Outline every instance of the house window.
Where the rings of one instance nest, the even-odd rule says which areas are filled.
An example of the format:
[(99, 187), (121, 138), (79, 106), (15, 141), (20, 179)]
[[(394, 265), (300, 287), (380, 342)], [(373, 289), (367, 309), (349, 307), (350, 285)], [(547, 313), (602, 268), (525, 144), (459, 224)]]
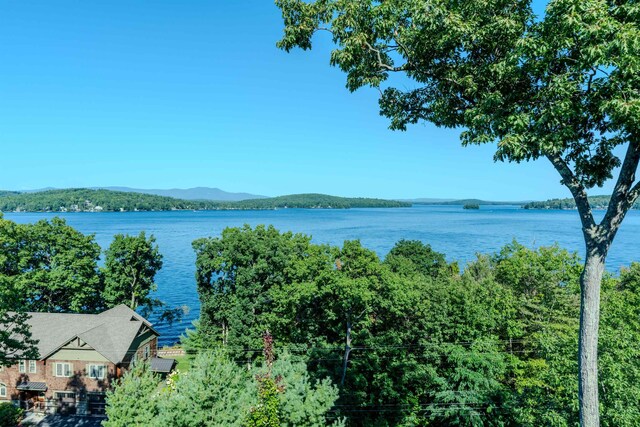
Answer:
[(0, 384), (0, 398), (6, 398), (7, 396), (7, 388), (5, 384), (1, 383)]
[(21, 373), (26, 373), (26, 361), (24, 360), (19, 360), (18, 365), (20, 374)]
[(37, 369), (36, 360), (30, 360), (28, 361), (29, 369), (29, 373), (36, 373), (37, 371)]
[(68, 392), (64, 391), (62, 392), (54, 392), (54, 398), (58, 401), (57, 403), (58, 411), (65, 412), (70, 410), (68, 409), (74, 408), (76, 404), (76, 392)]
[(105, 365), (99, 365), (91, 364), (87, 366), (87, 372), (89, 377), (95, 379), (104, 379), (106, 376), (107, 370), (107, 366)]
[(144, 347), (143, 352), (143, 357), (145, 360), (149, 358), (150, 354), (150, 345), (148, 344)]
[(72, 371), (71, 364), (69, 363), (56, 363), (54, 364), (55, 374), (53, 374), (57, 377), (71, 377), (72, 375)]

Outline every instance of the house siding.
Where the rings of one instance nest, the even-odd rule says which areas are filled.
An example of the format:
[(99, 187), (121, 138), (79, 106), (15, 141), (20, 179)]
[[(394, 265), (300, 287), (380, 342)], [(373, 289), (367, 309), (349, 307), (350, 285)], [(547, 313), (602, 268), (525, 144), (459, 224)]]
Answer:
[[(15, 387), (24, 382), (44, 382), (47, 386), (47, 390), (44, 394), (44, 399), (49, 412), (54, 412), (56, 407), (55, 398), (55, 392), (75, 392), (80, 414), (83, 406), (81, 402), (85, 401), (87, 393), (97, 392), (102, 393), (109, 389), (117, 377), (118, 370), (115, 364), (101, 360), (90, 361), (67, 359), (48, 359), (36, 361), (36, 373), (20, 373), (18, 364), (2, 368), (0, 372), (0, 382), (7, 386), (7, 399), (0, 398), (5, 401), (19, 402), (21, 392)], [(105, 379), (94, 379), (88, 377), (87, 364), (98, 364), (107, 366)], [(71, 377), (55, 377), (55, 369), (56, 363), (67, 363), (71, 365)]]
[(146, 345), (150, 345), (150, 353), (149, 357), (156, 357), (157, 353), (157, 336), (148, 330), (147, 332), (141, 335), (135, 339), (130, 347), (128, 359), (127, 359), (129, 364), (132, 359), (135, 353), (135, 360), (145, 360), (144, 355), (144, 349)]
[[(123, 372), (130, 364), (131, 359), (135, 354), (137, 361), (156, 356), (158, 334), (146, 321), (125, 305), (121, 304), (99, 314), (41, 313), (31, 313), (28, 321), (39, 353), (43, 359), (36, 361), (36, 372), (29, 372), (29, 362), (25, 362), (26, 372), (19, 372), (19, 363), (0, 369), (0, 382), (6, 387), (7, 395), (0, 397), (0, 401), (13, 401), (27, 407), (52, 412), (58, 409), (68, 413), (104, 413), (104, 393), (111, 388), (115, 379), (121, 376)], [(89, 365), (102, 365), (106, 367), (104, 379), (89, 378)], [(17, 389), (18, 385), (28, 382), (44, 383), (46, 390), (42, 392), (33, 390), (21, 391)], [(56, 377), (56, 363), (65, 363), (70, 365), (70, 377)]]
[[(43, 393), (47, 412), (56, 412), (56, 393), (63, 392), (71, 392), (76, 393), (76, 402), (78, 413), (86, 413), (88, 409), (86, 402), (88, 393), (103, 393), (110, 389), (114, 381), (122, 374), (122, 369), (115, 364), (109, 361), (100, 353), (92, 349), (62, 348), (46, 359), (36, 361), (36, 373), (29, 373), (29, 363), (25, 362), (26, 372), (20, 374), (18, 363), (0, 369), (0, 382), (7, 387), (7, 398), (0, 397), (0, 401), (12, 401), (18, 405), (21, 393), (16, 387), (20, 384), (26, 382), (44, 382), (47, 386), (47, 391)], [(130, 350), (131, 355), (136, 354), (136, 360), (144, 360), (145, 347), (149, 345), (149, 357), (156, 357), (158, 337), (151, 331), (147, 331), (136, 338), (132, 343)], [(98, 364), (107, 366), (107, 372), (104, 379), (97, 379), (89, 378), (87, 370), (89, 364)], [(71, 377), (59, 377), (55, 376), (56, 363), (67, 363), (71, 365)]]
[(56, 360), (69, 360), (80, 361), (99, 362), (103, 362), (107, 363), (110, 361), (108, 359), (98, 352), (92, 349), (61, 349), (55, 353), (50, 356), (49, 359)]

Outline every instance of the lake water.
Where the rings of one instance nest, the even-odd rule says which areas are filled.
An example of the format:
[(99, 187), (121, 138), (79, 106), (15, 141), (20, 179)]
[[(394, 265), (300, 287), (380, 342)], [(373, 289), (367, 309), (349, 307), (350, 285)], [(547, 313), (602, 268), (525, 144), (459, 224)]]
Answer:
[[(475, 258), (476, 253), (493, 253), (514, 239), (531, 248), (556, 243), (570, 250), (584, 254), (579, 218), (576, 211), (558, 211), (524, 210), (516, 206), (483, 206), (478, 210), (465, 210), (460, 206), (415, 206), (410, 208), (330, 210), (310, 209), (286, 209), (271, 211), (205, 211), (106, 213), (71, 213), (57, 214), (35, 213), (7, 213), (4, 217), (23, 224), (58, 216), (63, 217), (68, 224), (85, 233), (93, 233), (101, 247), (107, 248), (116, 233), (137, 234), (142, 230), (155, 236), (164, 258), (164, 267), (156, 277), (158, 286), (157, 296), (171, 306), (188, 306), (189, 311), (184, 320), (171, 326), (157, 325), (161, 335), (161, 344), (172, 344), (200, 313), (195, 281), (195, 256), (190, 243), (199, 237), (218, 236), (225, 227), (264, 224), (272, 224), (281, 231), (301, 232), (312, 236), (314, 242), (341, 245), (345, 240), (360, 239), (363, 244), (384, 257), (397, 240), (404, 239), (416, 239), (430, 244), (435, 250), (445, 253), (450, 261), (457, 260), (462, 264)], [(625, 220), (610, 251), (607, 268), (614, 272), (634, 261), (640, 261), (640, 211), (631, 211)], [(604, 212), (596, 212), (600, 218)]]

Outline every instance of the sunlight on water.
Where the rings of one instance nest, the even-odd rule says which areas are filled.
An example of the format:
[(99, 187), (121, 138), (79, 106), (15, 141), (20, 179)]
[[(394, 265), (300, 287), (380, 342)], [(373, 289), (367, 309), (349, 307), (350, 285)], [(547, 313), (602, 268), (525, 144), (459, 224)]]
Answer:
[[(404, 239), (418, 239), (430, 244), (435, 250), (445, 253), (450, 261), (457, 260), (462, 264), (474, 258), (476, 253), (492, 253), (514, 239), (529, 247), (549, 245), (557, 242), (561, 247), (583, 254), (583, 246), (578, 216), (576, 211), (546, 211), (524, 210), (514, 206), (482, 206), (480, 210), (463, 210), (461, 206), (418, 206), (410, 208), (387, 209), (315, 210), (287, 209), (272, 211), (148, 212), (116, 213), (76, 213), (58, 214), (72, 226), (85, 233), (95, 233), (97, 242), (105, 249), (115, 233), (136, 234), (143, 230), (155, 236), (164, 258), (164, 266), (157, 277), (158, 288), (157, 296), (171, 306), (188, 306), (189, 311), (184, 320), (171, 326), (157, 325), (162, 335), (161, 344), (173, 343), (194, 318), (198, 317), (199, 304), (195, 284), (195, 257), (190, 243), (199, 237), (216, 236), (227, 226), (271, 224), (282, 231), (301, 232), (312, 236), (314, 242), (341, 245), (344, 240), (360, 239), (364, 245), (384, 257), (397, 240)], [(640, 237), (640, 211), (630, 211), (619, 232), (608, 257), (608, 269), (613, 272), (640, 258), (640, 248), (637, 243)], [(8, 214), (5, 218), (23, 223), (52, 218), (55, 214), (33, 213)]]

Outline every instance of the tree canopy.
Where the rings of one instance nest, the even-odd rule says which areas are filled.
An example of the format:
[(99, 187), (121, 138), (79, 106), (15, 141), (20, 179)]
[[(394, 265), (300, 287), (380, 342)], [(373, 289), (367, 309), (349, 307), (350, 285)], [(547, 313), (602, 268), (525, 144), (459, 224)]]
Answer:
[[(581, 300), (579, 342), (579, 383), (581, 426), (599, 426), (598, 379), (598, 333), (601, 286), (607, 253), (626, 214), (640, 195), (640, 183), (636, 178), (640, 155), (640, 16), (638, 3), (606, 0), (551, 0), (540, 18), (534, 15), (530, 0), (507, 1), (503, 0), (393, 0), (381, 2), (374, 0), (276, 0), (284, 19), (284, 35), (277, 45), (288, 52), (294, 48), (311, 49), (313, 36), (319, 31), (328, 31), (335, 46), (329, 61), (347, 74), (346, 85), (351, 92), (366, 85), (380, 90), (380, 113), (389, 119), (391, 129), (405, 130), (408, 125), (426, 121), (442, 127), (461, 129), (462, 145), (496, 143), (495, 160), (519, 162), (545, 158), (551, 163), (574, 198), (582, 225), (587, 254), (581, 279)], [(598, 224), (594, 218), (586, 191), (612, 178), (618, 166), (619, 171), (605, 216)], [(399, 72), (404, 77), (393, 81), (391, 76)]]
[(104, 286), (103, 297), (106, 305), (110, 307), (124, 303), (134, 310), (139, 307), (145, 308), (149, 311), (163, 303), (150, 297), (150, 293), (157, 289), (154, 279), (156, 274), (162, 267), (162, 256), (153, 236), (147, 237), (143, 231), (137, 236), (117, 234), (109, 247), (105, 252), (105, 265), (102, 270), (104, 277)]
[[(225, 229), (220, 237), (195, 241), (202, 311), (196, 330), (189, 332), (185, 345), (194, 356), (208, 353), (212, 347), (226, 350), (240, 364), (261, 363), (261, 334), (269, 329), (283, 350), (307, 362), (310, 379), (330, 378), (341, 390), (334, 413), (346, 417), (349, 425), (462, 425), (573, 426), (578, 419), (576, 348), (577, 339), (581, 265), (579, 257), (556, 246), (530, 249), (513, 242), (495, 254), (481, 255), (461, 271), (427, 245), (413, 241), (399, 241), (383, 261), (356, 241), (348, 241), (341, 247), (312, 244), (308, 236), (279, 232), (271, 227), (249, 227)], [(640, 389), (634, 384), (640, 367), (632, 347), (640, 336), (637, 318), (640, 305), (635, 305), (634, 288), (640, 269), (635, 263), (618, 278), (606, 276), (603, 297), (601, 377), (608, 390), (602, 397), (602, 424), (632, 426), (637, 417), (632, 403)], [(624, 334), (625, 346), (614, 342), (617, 330)]]
[[(84, 235), (57, 217), (50, 220), (42, 220), (32, 224), (19, 224), (0, 217), (0, 300), (0, 309), (40, 312), (93, 313), (125, 303), (131, 308), (143, 310), (145, 315), (165, 305), (151, 296), (155, 289), (154, 276), (162, 266), (162, 258), (153, 236), (147, 237), (143, 231), (138, 236), (116, 235), (110, 246), (105, 252), (105, 265), (100, 269), (98, 262), (102, 251), (92, 235)], [(176, 309), (165, 310), (162, 314), (164, 319), (170, 320), (180, 315)]]
[[(221, 349), (199, 354), (194, 360), (189, 371), (173, 373), (166, 387), (159, 387), (159, 379), (151, 373), (148, 367), (137, 366), (125, 375), (107, 396), (107, 420), (102, 423), (106, 427), (128, 426), (134, 423), (139, 427), (173, 426), (178, 427), (204, 426), (215, 427), (254, 425), (264, 426), (273, 424), (251, 424), (252, 410), (258, 403), (258, 386), (255, 378), (265, 375), (268, 368), (263, 364), (249, 368), (238, 364)], [(279, 419), (277, 426), (288, 427), (300, 426), (317, 427), (331, 426), (338, 427), (342, 425), (342, 421), (328, 415), (339, 393), (329, 380), (314, 380), (308, 373), (304, 362), (294, 360), (292, 356), (284, 352), (277, 357), (271, 369), (274, 377), (279, 377), (281, 390), (274, 395)]]
[(102, 287), (97, 264), (101, 251), (93, 236), (86, 236), (66, 224), (64, 220), (55, 218), (50, 221), (42, 220), (32, 224), (18, 224), (0, 217), (0, 279), (4, 285), (4, 290), (16, 296), (16, 308), (28, 311), (57, 312), (92, 312), (102, 305), (101, 296)]
[[(529, 0), (512, 1), (496, 0), (448, 2), (444, 1), (395, 0), (382, 2), (367, 0), (325, 0), (309, 2), (298, 0), (278, 0), (285, 24), (284, 35), (277, 45), (287, 51), (296, 47), (311, 49), (313, 35), (320, 30), (328, 30), (337, 48), (331, 53), (331, 63), (347, 73), (347, 89), (354, 90), (364, 86), (382, 87), (380, 102), (381, 113), (391, 119), (391, 129), (405, 129), (407, 125), (423, 120), (447, 127), (465, 127), (461, 137), (464, 145), (498, 141), (495, 159), (517, 161), (548, 157), (556, 164), (573, 165), (576, 183), (587, 188), (602, 184), (621, 163), (612, 151), (613, 147), (629, 142), (636, 149), (640, 116), (639, 72), (640, 60), (637, 5), (596, 0), (561, 0), (550, 2), (543, 17), (535, 17)], [(402, 90), (388, 83), (391, 75), (400, 72), (417, 84)]]
[(0, 307), (0, 367), (7, 366), (14, 364), (16, 359), (37, 359), (39, 356), (36, 346), (37, 342), (33, 340), (27, 322), (28, 318), (28, 314), (21, 312), (8, 311), (5, 307)]

